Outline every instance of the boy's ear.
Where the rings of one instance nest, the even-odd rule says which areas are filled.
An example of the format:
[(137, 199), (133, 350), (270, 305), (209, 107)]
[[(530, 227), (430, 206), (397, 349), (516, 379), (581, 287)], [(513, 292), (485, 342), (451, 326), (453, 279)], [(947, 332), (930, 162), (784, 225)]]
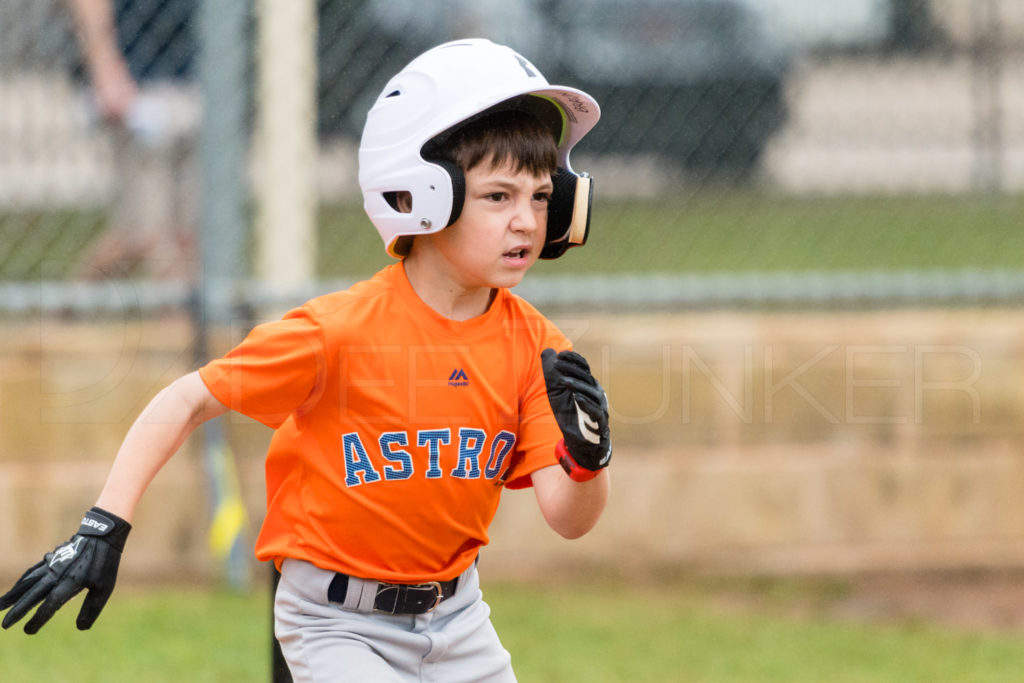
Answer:
[(394, 210), (400, 213), (412, 213), (412, 196), (409, 191), (403, 190), (401, 191), (388, 191), (383, 193), (383, 196), (388, 205)]
[(552, 177), (553, 189), (548, 208), (547, 231), (545, 243), (540, 255), (541, 259), (552, 259), (560, 257), (571, 247), (585, 245), (589, 233), (593, 188), (592, 179), (586, 172), (579, 175), (560, 167)]

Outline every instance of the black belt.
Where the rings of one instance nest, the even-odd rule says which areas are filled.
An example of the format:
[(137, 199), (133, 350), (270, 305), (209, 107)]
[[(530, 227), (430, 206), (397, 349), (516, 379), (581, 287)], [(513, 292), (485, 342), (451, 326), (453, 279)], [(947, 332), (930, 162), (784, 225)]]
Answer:
[[(395, 615), (417, 615), (431, 612), (442, 602), (454, 595), (460, 577), (451, 580), (442, 582), (430, 582), (419, 584), (394, 584), (381, 582), (377, 584), (374, 611)], [(343, 604), (346, 600), (350, 576), (337, 572), (329, 585), (327, 595), (329, 601)]]

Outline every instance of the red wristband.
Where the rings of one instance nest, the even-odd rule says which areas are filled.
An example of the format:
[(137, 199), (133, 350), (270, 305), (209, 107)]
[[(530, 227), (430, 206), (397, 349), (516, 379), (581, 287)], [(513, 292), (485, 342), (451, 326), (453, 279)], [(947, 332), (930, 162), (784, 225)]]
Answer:
[(555, 451), (558, 462), (572, 480), (578, 482), (583, 482), (591, 480), (598, 474), (599, 470), (591, 470), (583, 467), (578, 464), (569, 452), (563, 439), (556, 444)]

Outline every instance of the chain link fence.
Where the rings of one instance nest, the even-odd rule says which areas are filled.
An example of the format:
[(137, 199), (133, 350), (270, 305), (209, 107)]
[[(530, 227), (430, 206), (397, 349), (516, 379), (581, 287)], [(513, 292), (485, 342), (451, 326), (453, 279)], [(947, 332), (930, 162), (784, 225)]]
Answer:
[[(319, 0), (307, 43), (274, 53), (259, 46), (261, 4), (244, 0), (245, 24), (235, 37), (211, 35), (207, 53), (200, 50), (199, 0), (116, 0), (113, 18), (131, 79), (106, 66), (89, 66), (85, 29), (74, 27), (73, 1), (0, 0), (0, 277), (7, 311), (39, 308), (41, 279), (54, 306), (88, 306), (106, 296), (94, 283), (115, 279), (139, 280), (146, 301), (163, 302), (197, 276), (202, 215), (216, 215), (220, 189), (199, 161), (204, 151), (216, 158), (222, 136), (202, 129), (230, 91), (244, 100), (248, 204), (237, 241), (241, 276), (262, 279), (257, 250), (271, 239), (252, 225), (266, 185), (289, 183), (289, 173), (261, 182), (262, 133), (276, 126), (259, 89), (261, 68), (307, 54), (291, 77), (315, 90), (306, 118), (317, 138), (300, 163), (312, 188), (295, 212), (315, 211), (310, 287), (334, 286), (369, 274), (388, 261), (361, 210), (353, 162), (364, 115), (386, 79), (416, 54), (444, 40), (477, 34), (512, 45), (532, 59), (551, 81), (581, 86), (603, 103), (603, 121), (578, 147), (573, 164), (596, 177), (598, 205), (589, 247), (536, 270), (536, 294), (544, 298), (545, 278), (569, 274), (625, 278), (634, 285), (600, 288), (602, 298), (624, 295), (629, 306), (646, 291), (659, 304), (876, 302), (880, 303), (1020, 301), (1024, 247), (1017, 224), (1024, 168), (1024, 8), (1012, 0), (862, 0), (821, 4), (802, 0), (651, 0), (623, 3), (606, 0), (439, 1)], [(204, 96), (198, 77), (204, 58), (230, 50), (249, 67), (237, 82)], [(570, 298), (594, 300), (593, 286), (578, 289)]]
[[(749, 512), (750, 532), (725, 543), (762, 548), (764, 537), (778, 538), (779, 558), (801, 545), (827, 556), (834, 538), (878, 552), (862, 566), (882, 566), (905, 549), (891, 529), (934, 540), (933, 507), (913, 518), (914, 475), (948, 483), (950, 506), (976, 526), (951, 525), (951, 544), (983, 529), (981, 548), (935, 559), (923, 546), (921, 564), (996, 560), (1021, 564), (1017, 540), (1020, 421), (1020, 305), (1024, 300), (1024, 231), (1020, 230), (1024, 181), (1024, 5), (1016, 0), (324, 0), (114, 0), (111, 25), (120, 28), (118, 50), (103, 52), (74, 21), (75, 0), (0, 0), (0, 327), (7, 345), (0, 357), (3, 403), (0, 419), (0, 487), (13, 519), (0, 543), (36, 553), (28, 538), (59, 538), (62, 522), (89, 506), (124, 432), (156, 388), (240, 338), (252, 324), (318, 293), (346, 286), (390, 262), (361, 207), (354, 162), (363, 119), (386, 79), (420, 51), (448, 39), (481, 35), (520, 49), (553, 81), (585, 88), (603, 104), (603, 121), (573, 152), (574, 167), (596, 177), (594, 218), (588, 246), (536, 266), (520, 288), (589, 353), (610, 390), (623, 452), (722, 449), (666, 459), (674, 467), (723, 462), (743, 477), (755, 454), (765, 456), (747, 494), (709, 511), (708, 530), (733, 509)], [(138, 554), (137, 575), (203, 571), (204, 528), (195, 521), (194, 460), (178, 459), (158, 484), (160, 505), (141, 511), (154, 532)], [(858, 537), (820, 535), (818, 466), (826, 477), (879, 471), (878, 520)], [(773, 517), (798, 488), (814, 522), (773, 536), (755, 523)], [(235, 421), (223, 427), (238, 453), (264, 453), (265, 429)], [(261, 510), (262, 462), (242, 457), (240, 474), (249, 510)], [(670, 561), (687, 556), (689, 539), (666, 543), (682, 522), (655, 539)], [(833, 312), (833, 308), (932, 307), (927, 315)], [(963, 478), (946, 478), (954, 458), (920, 458), (920, 471), (892, 455), (958, 455)], [(688, 312), (693, 316), (605, 316), (647, 308)], [(54, 511), (25, 512), (48, 501), (58, 488), (70, 493)], [(0, 568), (12, 573), (33, 558), (12, 554)], [(722, 307), (751, 307), (755, 315), (717, 316)], [(227, 323), (216, 309), (226, 297), (234, 308)], [(635, 527), (658, 531), (670, 515)], [(775, 475), (770, 497), (753, 489)], [(891, 524), (898, 503), (910, 523)]]

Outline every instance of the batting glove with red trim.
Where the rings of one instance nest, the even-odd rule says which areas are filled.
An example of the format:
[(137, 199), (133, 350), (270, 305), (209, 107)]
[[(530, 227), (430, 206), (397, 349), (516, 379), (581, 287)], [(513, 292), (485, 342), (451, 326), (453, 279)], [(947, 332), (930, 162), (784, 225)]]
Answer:
[(24, 628), (25, 633), (34, 634), (68, 601), (84, 589), (89, 589), (77, 619), (77, 627), (81, 630), (89, 629), (98, 617), (113, 591), (121, 556), (131, 525), (124, 520), (98, 507), (93, 507), (86, 514), (77, 533), (68, 541), (45, 555), (44, 559), (29, 569), (0, 600), (0, 611), (11, 608), (2, 621), (2, 628), (7, 629), (26, 615), (32, 608), (42, 603)]
[(557, 353), (549, 347), (540, 354), (549, 402), (563, 435), (563, 441), (555, 448), (559, 463), (575, 481), (587, 481), (608, 465), (612, 455), (607, 397), (602, 387), (592, 375), (587, 361), (579, 354), (573, 351), (562, 351)]

